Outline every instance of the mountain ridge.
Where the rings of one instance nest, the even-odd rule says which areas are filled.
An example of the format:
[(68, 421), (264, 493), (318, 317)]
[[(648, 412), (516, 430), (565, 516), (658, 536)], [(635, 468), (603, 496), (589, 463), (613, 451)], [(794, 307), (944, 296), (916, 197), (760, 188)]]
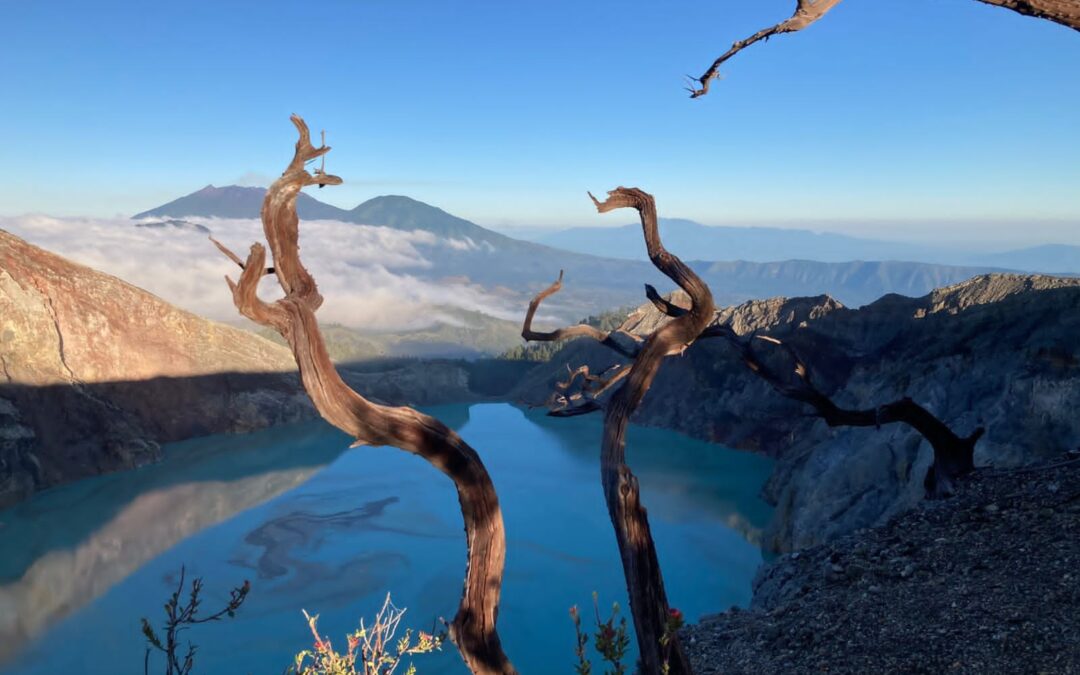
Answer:
[[(1016, 466), (1051, 457), (1080, 445), (1080, 352), (1080, 280), (1046, 275), (987, 274), (913, 298), (892, 294), (857, 309), (844, 307), (828, 296), (755, 300), (718, 310), (718, 319), (744, 334), (755, 330), (784, 340), (806, 360), (817, 386), (842, 407), (871, 408), (909, 396), (962, 435), (982, 425), (987, 432), (976, 448), (976, 465)], [(722, 340), (703, 340), (679, 358), (667, 359), (635, 418), (635, 423), (672, 429), (727, 446), (767, 453), (778, 460), (764, 493), (777, 509), (765, 537), (770, 548), (787, 550), (820, 543), (856, 529), (879, 524), (922, 498), (922, 479), (933, 454), (923, 438), (903, 425), (885, 425), (880, 428), (830, 428), (821, 420), (807, 416), (804, 407), (776, 393), (742, 363), (738, 353)], [(570, 367), (586, 365), (595, 373), (625, 360), (590, 339), (577, 339), (527, 373), (511, 397), (526, 405), (543, 405)], [(648, 302), (629, 315), (629, 329), (645, 334), (670, 320)], [(783, 357), (762, 348), (764, 357)]]
[[(663, 290), (673, 285), (647, 261), (611, 258), (553, 248), (544, 244), (513, 239), (408, 197), (386, 196), (373, 198), (348, 211), (329, 206), (303, 194), (297, 199), (300, 218), (318, 217), (321, 208), (338, 220), (408, 230), (420, 228), (457, 243), (454, 247), (442, 246), (430, 256), (433, 264), (414, 273), (437, 282), (456, 277), (514, 299), (524, 309), (531, 296), (551, 283), (561, 269), (565, 271), (565, 288), (546, 308), (564, 322), (641, 301), (641, 284), (650, 283)], [(989, 272), (992, 268), (881, 261), (835, 263), (792, 260), (765, 263), (701, 261), (700, 250), (665, 244), (672, 252), (682, 255), (711, 285), (719, 303), (732, 304), (752, 298), (830, 293), (849, 307), (866, 304), (891, 291), (920, 296), (937, 287)], [(185, 218), (185, 211), (258, 218), (263, 188), (209, 187), (138, 216)], [(639, 226), (634, 226), (636, 246), (642, 249)]]

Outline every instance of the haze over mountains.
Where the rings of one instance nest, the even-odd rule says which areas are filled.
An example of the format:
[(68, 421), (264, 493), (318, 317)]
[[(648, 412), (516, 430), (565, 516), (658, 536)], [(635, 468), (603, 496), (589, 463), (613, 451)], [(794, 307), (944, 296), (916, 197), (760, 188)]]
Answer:
[[(526, 297), (551, 281), (562, 268), (566, 273), (566, 286), (552, 305), (572, 305), (580, 314), (640, 302), (642, 283), (671, 286), (646, 260), (638, 224), (615, 228), (579, 228), (547, 237), (544, 242), (521, 241), (482, 227), (427, 204), (402, 196), (378, 196), (349, 210), (327, 205), (305, 194), (297, 200), (301, 219), (326, 219), (411, 232), (427, 232), (441, 239), (444, 246), (428, 268), (415, 273), (430, 277), (457, 277)], [(933, 288), (988, 271), (988, 266), (965, 266), (896, 262), (900, 253), (919, 254), (919, 247), (898, 248), (895, 244), (809, 231), (710, 227), (683, 220), (662, 220), (666, 247), (689, 261), (696, 261), (695, 268), (705, 276), (722, 302), (736, 302), (752, 297), (829, 293), (849, 306), (865, 304), (890, 291), (921, 296)], [(251, 187), (209, 187), (133, 217), (137, 220), (171, 218), (258, 218), (265, 189)], [(845, 252), (857, 250), (869, 255), (847, 256)], [(734, 260), (750, 260), (746, 262), (716, 264)]]
[[(319, 320), (339, 326), (341, 360), (386, 355), (468, 356), (497, 353), (519, 343), (520, 324), (529, 300), (565, 270), (564, 290), (544, 303), (537, 326), (565, 324), (612, 309), (640, 304), (646, 282), (667, 293), (674, 285), (645, 260), (631, 259), (642, 246), (639, 225), (604, 230), (593, 252), (576, 252), (506, 236), (406, 196), (379, 196), (350, 209), (337, 208), (303, 193), (298, 199), (304, 255), (326, 298)], [(136, 216), (134, 220), (36, 216), (0, 217), (0, 227), (47, 249), (126, 280), (188, 310), (216, 320), (240, 323), (221, 276), (237, 270), (208, 243), (206, 229), (239, 253), (263, 236), (259, 215), (265, 189), (251, 187), (207, 187)], [(718, 305), (730, 305), (756, 298), (828, 294), (850, 307), (862, 306), (889, 292), (918, 297), (934, 289), (999, 269), (1007, 260), (999, 257), (995, 266), (968, 266), (896, 261), (809, 261), (810, 254), (829, 259), (857, 244), (872, 253), (883, 243), (842, 236), (758, 231), (754, 228), (711, 228), (684, 221), (663, 221), (667, 247), (692, 265), (712, 287)], [(795, 253), (786, 238), (793, 237), (804, 258), (766, 262), (708, 259), (712, 252), (738, 251), (748, 254), (765, 246), (777, 255)], [(1071, 253), (1067, 247), (1046, 247), (1038, 256), (1068, 264)], [(701, 237), (726, 238), (722, 251), (708, 247)], [(280, 291), (266, 280), (265, 297)]]
[[(943, 264), (1005, 268), (1031, 272), (1054, 273), (1080, 273), (1080, 246), (1051, 244), (993, 253), (981, 253), (950, 247), (870, 239), (834, 233), (797, 229), (756, 227), (709, 226), (685, 219), (661, 218), (660, 223), (665, 244), (674, 250), (694, 251), (697, 258), (708, 260), (736, 260), (762, 262), (795, 259), (825, 262), (870, 261), (913, 261)], [(646, 259), (640, 240), (640, 227), (636, 223), (618, 227), (579, 227), (543, 234), (534, 240), (558, 248), (633, 260)]]

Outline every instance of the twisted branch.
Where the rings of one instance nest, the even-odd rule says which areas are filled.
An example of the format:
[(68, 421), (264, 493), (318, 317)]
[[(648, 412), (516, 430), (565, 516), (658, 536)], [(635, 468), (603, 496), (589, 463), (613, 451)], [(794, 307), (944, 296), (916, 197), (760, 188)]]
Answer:
[(562, 287), (563, 273), (561, 269), (558, 278), (547, 288), (540, 292), (530, 301), (523, 325), (521, 335), (527, 341), (551, 342), (582, 337), (589, 337), (625, 356), (633, 359), (637, 350), (619, 342), (615, 336), (623, 338), (636, 347), (642, 342), (640, 338), (619, 328), (606, 332), (586, 324), (580, 324), (545, 332), (533, 330), (532, 324), (535, 314), (543, 300), (558, 292)]
[(745, 48), (776, 35), (799, 31), (818, 20), (841, 1), (839, 0), (797, 0), (797, 6), (793, 15), (786, 20), (770, 27), (762, 29), (745, 39), (733, 43), (730, 49), (714, 61), (701, 77), (691, 79), (700, 85), (696, 88), (688, 88), (691, 98), (698, 98), (708, 93), (711, 81), (718, 78), (721, 65)]
[(495, 488), (477, 452), (440, 421), (407, 407), (391, 407), (373, 404), (346, 385), (331, 362), (314, 313), (323, 302), (314, 279), (299, 258), (296, 199), (301, 189), (309, 185), (338, 185), (342, 180), (319, 169), (311, 175), (303, 168), (308, 161), (327, 154), (329, 146), (313, 147), (307, 126), (297, 115), (291, 116), (299, 134), (295, 155), (283, 175), (269, 187), (261, 212), (264, 231), (276, 264), (272, 269), (286, 296), (272, 304), (262, 301), (257, 294), (258, 281), (266, 272), (266, 251), (262, 244), (253, 244), (245, 263), (219, 243), (222, 252), (243, 267), (238, 283), (226, 278), (239, 312), (259, 324), (275, 328), (287, 341), (298, 365), (304, 387), (322, 417), (357, 440), (354, 445), (390, 445), (422, 457), (453, 480), (457, 491), (467, 537), (467, 567), (462, 598), (449, 632), (471, 672), (489, 674), (515, 672), (502, 649), (496, 625), (505, 555), (505, 532)]
[[(711, 81), (720, 77), (719, 70), (721, 65), (745, 48), (762, 40), (767, 40), (772, 36), (801, 30), (820, 19), (841, 0), (797, 0), (797, 7), (792, 17), (773, 26), (765, 28), (745, 39), (735, 42), (730, 49), (714, 61), (701, 77), (689, 78), (691, 82), (697, 83), (698, 87), (687, 87), (691, 98), (701, 97), (708, 93)], [(1048, 20), (1076, 30), (1080, 30), (1080, 0), (977, 0), (985, 4), (1005, 8), (1023, 15)]]
[[(742, 339), (728, 326), (714, 326), (709, 329), (713, 336), (723, 337), (738, 350), (745, 365), (779, 393), (787, 398), (812, 406), (817, 417), (823, 419), (829, 427), (876, 427), (893, 423), (904, 423), (916, 430), (929, 442), (934, 452), (934, 461), (923, 482), (928, 498), (939, 498), (953, 494), (955, 479), (974, 470), (974, 447), (985, 431), (983, 427), (977, 427), (968, 437), (960, 437), (941, 420), (907, 396), (871, 409), (849, 409), (838, 406), (814, 384), (809, 367), (799, 356), (793, 346), (774, 337), (757, 335)], [(758, 357), (753, 345), (754, 339), (766, 342), (782, 349), (793, 364), (794, 378), (783, 376)]]

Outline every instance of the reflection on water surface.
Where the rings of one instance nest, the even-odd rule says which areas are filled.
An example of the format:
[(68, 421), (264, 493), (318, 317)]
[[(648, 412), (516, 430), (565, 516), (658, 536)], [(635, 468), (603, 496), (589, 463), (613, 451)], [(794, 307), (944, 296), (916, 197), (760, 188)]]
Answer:
[[(427, 630), (439, 616), (451, 616), (460, 597), (465, 555), (460, 514), (452, 483), (420, 459), (390, 448), (345, 449), (349, 439), (321, 422), (241, 436), (221, 436), (175, 444), (159, 466), (97, 478), (51, 491), (0, 515), (0, 673), (133, 672), (142, 666), (140, 616), (156, 619), (179, 566), (206, 578), (207, 607), (227, 597), (228, 588), (251, 579), (252, 595), (234, 620), (198, 628), (189, 637), (199, 646), (198, 673), (281, 672), (294, 653), (308, 646), (301, 608), (321, 614), (320, 628), (338, 638), (375, 610), (387, 590), (408, 610), (407, 623)], [(507, 651), (523, 671), (568, 670), (573, 656), (573, 634), (565, 611), (570, 605), (588, 603), (594, 590), (606, 601), (626, 602), (618, 555), (599, 484), (600, 418), (554, 419), (503, 404), (441, 406), (430, 411), (453, 424), (484, 458), (500, 495), (508, 536), (508, 559), (499, 625)], [(769, 461), (659, 430), (632, 428), (627, 450), (640, 480), (672, 599), (689, 618), (749, 601), (750, 581), (761, 558), (755, 543), (770, 511), (756, 496), (769, 471)], [(421, 672), (465, 672), (453, 651), (423, 659)]]

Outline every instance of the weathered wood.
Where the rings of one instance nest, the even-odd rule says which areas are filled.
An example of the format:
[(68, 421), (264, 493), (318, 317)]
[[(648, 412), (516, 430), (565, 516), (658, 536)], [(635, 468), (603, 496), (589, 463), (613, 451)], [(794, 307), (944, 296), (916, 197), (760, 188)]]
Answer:
[(549, 331), (537, 331), (532, 328), (532, 324), (536, 311), (544, 300), (562, 289), (563, 271), (560, 270), (558, 278), (547, 288), (539, 293), (530, 301), (524, 321), (521, 336), (527, 341), (555, 341), (572, 339), (578, 337), (589, 337), (594, 339), (626, 356), (632, 357), (636, 352), (630, 351), (614, 339), (615, 333), (621, 333), (632, 342), (640, 344), (640, 339), (624, 331), (616, 330), (605, 332), (586, 324), (581, 324)]
[(462, 598), (448, 632), (472, 673), (503, 674), (515, 672), (501, 645), (496, 626), (505, 556), (505, 532), (496, 491), (479, 455), (460, 436), (436, 419), (407, 407), (391, 407), (373, 404), (351, 389), (341, 378), (330, 359), (314, 313), (323, 302), (314, 279), (300, 260), (296, 199), (301, 189), (309, 185), (338, 185), (342, 180), (319, 169), (312, 174), (304, 170), (305, 163), (326, 153), (330, 148), (311, 145), (308, 128), (302, 119), (293, 114), (292, 120), (299, 133), (295, 156), (281, 177), (269, 187), (260, 213), (275, 264), (272, 268), (286, 296), (270, 304), (257, 296), (258, 281), (266, 272), (266, 251), (262, 244), (253, 244), (245, 263), (219, 243), (219, 249), (243, 268), (238, 283), (226, 278), (239, 312), (261, 325), (273, 327), (286, 339), (298, 364), (303, 384), (321, 417), (357, 439), (355, 445), (390, 445), (422, 457), (454, 481), (465, 526), (467, 545), (467, 566)]
[[(633, 360), (628, 366), (614, 366), (600, 375), (592, 375), (586, 365), (571, 371), (567, 381), (556, 386), (567, 390), (580, 375), (583, 383), (582, 392), (563, 398), (549, 415), (570, 416), (605, 410), (601, 460), (601, 481), (621, 556), (639, 648), (642, 673), (659, 673), (665, 663), (672, 675), (692, 672), (676, 634), (669, 635), (670, 610), (645, 507), (641, 504), (638, 482), (626, 462), (625, 437), (629, 420), (650, 387), (665, 357), (683, 353), (710, 323), (716, 309), (709, 288), (689, 267), (663, 247), (659, 234), (655, 204), (652, 196), (639, 189), (619, 187), (609, 192), (604, 203), (589, 194), (600, 213), (627, 207), (638, 211), (649, 258), (657, 268), (687, 292), (692, 302), (691, 307), (642, 341), (619, 328), (607, 333), (588, 326), (576, 326), (548, 332), (533, 331), (530, 324), (541, 302), (561, 288), (562, 276), (530, 302), (522, 333), (525, 340), (550, 341), (572, 337), (589, 337)], [(605, 406), (599, 402), (599, 396), (624, 380)], [(632, 349), (613, 338), (624, 334), (633, 338)]]
[(606, 409), (601, 454), (601, 475), (606, 500), (620, 549), (637, 636), (643, 673), (657, 673), (665, 661), (671, 674), (692, 672), (677, 635), (672, 635), (666, 649), (659, 644), (670, 619), (670, 610), (645, 508), (641, 504), (637, 479), (626, 463), (625, 437), (630, 418), (642, 401), (666, 356), (683, 353), (712, 321), (715, 307), (710, 289), (689, 267), (663, 247), (659, 234), (655, 203), (652, 196), (638, 189), (620, 187), (608, 193), (606, 201), (600, 202), (590, 195), (600, 213), (627, 207), (639, 212), (648, 255), (656, 268), (672, 280), (690, 296), (691, 306), (686, 314), (674, 319), (651, 334), (634, 360), (625, 384), (615, 391)]
[[(841, 0), (797, 0), (796, 11), (787, 20), (761, 30), (747, 38), (734, 43), (729, 50), (716, 59), (700, 77), (688, 79), (697, 86), (686, 87), (692, 99), (708, 94), (711, 82), (719, 77), (721, 65), (745, 48), (776, 35), (799, 31), (817, 21), (838, 4)], [(977, 0), (982, 3), (1008, 9), (1024, 15), (1051, 21), (1080, 31), (1080, 0)]]

